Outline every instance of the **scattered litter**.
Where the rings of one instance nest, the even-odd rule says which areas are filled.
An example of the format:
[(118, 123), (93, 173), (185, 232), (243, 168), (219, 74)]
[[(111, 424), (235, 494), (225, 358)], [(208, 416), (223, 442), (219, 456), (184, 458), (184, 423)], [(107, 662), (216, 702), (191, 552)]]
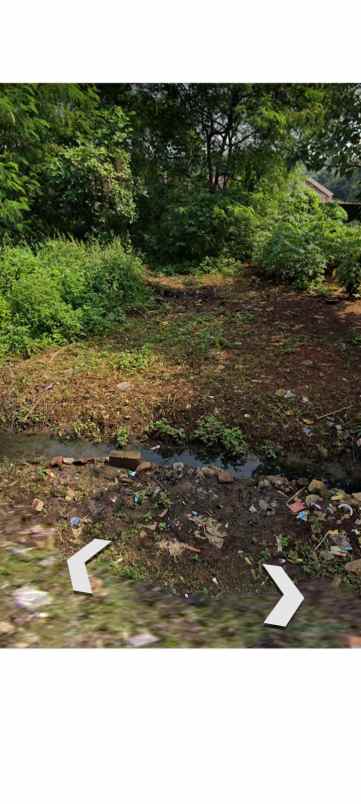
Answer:
[(40, 566), (46, 567), (50, 567), (57, 563), (58, 560), (56, 556), (50, 556), (46, 558), (41, 560), (39, 563)]
[(347, 563), (344, 568), (349, 572), (353, 573), (357, 575), (361, 575), (361, 559), (357, 559)]
[(294, 399), (296, 398), (296, 394), (290, 390), (287, 390), (284, 394), (284, 398), (287, 399)]
[(25, 608), (26, 610), (33, 611), (45, 605), (49, 605), (51, 602), (51, 597), (46, 592), (27, 585), (18, 589), (14, 594), (16, 605), (21, 608)]
[(320, 510), (322, 510), (320, 505), (318, 504), (323, 501), (322, 500), (322, 499), (319, 495), (315, 494), (310, 494), (306, 496), (305, 501), (307, 507), (316, 507)]
[(347, 634), (345, 638), (346, 646), (353, 649), (361, 648), (361, 636), (348, 635)]
[(131, 647), (138, 648), (146, 647), (152, 644), (154, 644), (160, 641), (158, 637), (154, 636), (151, 632), (144, 632), (131, 637), (127, 640), (127, 644)]
[(232, 483), (234, 480), (234, 476), (229, 472), (225, 470), (219, 469), (217, 472), (217, 477), (219, 482), (222, 483)]
[(218, 581), (216, 577), (214, 577), (213, 576), (212, 581), (216, 586), (220, 586), (219, 585)]
[(152, 469), (153, 465), (151, 462), (147, 461), (142, 461), (137, 468), (136, 473), (138, 475), (143, 472)]
[(256, 507), (253, 505), (251, 505), (249, 509), (249, 512), (254, 513), (258, 512), (257, 511)]
[(128, 476), (131, 477), (135, 477), (137, 473), (137, 471), (135, 470), (128, 470)]
[(62, 462), (65, 465), (70, 465), (74, 464), (74, 458), (72, 457), (63, 457)]
[(142, 500), (141, 495), (137, 494), (135, 494), (133, 498), (135, 504), (141, 504)]
[(76, 496), (76, 492), (73, 489), (69, 488), (68, 488), (66, 493), (65, 500), (67, 502), (73, 501), (74, 500)]
[(353, 511), (352, 506), (346, 503), (342, 503), (337, 506), (338, 509), (346, 510), (349, 514), (351, 516), (353, 516)]
[(307, 522), (308, 518), (308, 512), (306, 511), (302, 511), (297, 515), (297, 519), (302, 521)]
[(305, 509), (305, 505), (302, 501), (298, 500), (295, 501), (295, 502), (289, 505), (288, 506), (291, 511), (296, 514)]
[(332, 545), (329, 552), (333, 555), (344, 557), (348, 554), (348, 552), (347, 548), (337, 545)]
[(81, 524), (81, 520), (79, 516), (75, 516), (70, 518), (70, 526), (73, 528), (78, 528), (80, 525)]
[(226, 536), (226, 532), (222, 525), (218, 521), (211, 517), (199, 516), (193, 518), (192, 515), (188, 515), (188, 519), (202, 529), (196, 531), (195, 536), (200, 539), (206, 540), (207, 539), (209, 543), (219, 549), (223, 548), (223, 543)]
[(200, 553), (200, 549), (186, 543), (182, 542), (175, 539), (171, 540), (162, 539), (158, 545), (159, 549), (168, 552), (172, 558), (178, 558), (183, 552), (188, 551)]
[(159, 450), (161, 445), (157, 445), (155, 446), (154, 446), (150, 448), (152, 451), (156, 451)]
[(303, 432), (307, 437), (311, 437), (313, 435), (313, 431), (311, 427), (310, 427), (307, 426), (302, 428)]
[(50, 466), (54, 467), (59, 466), (63, 464), (63, 457), (61, 456), (56, 456), (50, 460)]
[(4, 622), (0, 622), (0, 636), (8, 636), (14, 633), (15, 629), (15, 628), (10, 622), (2, 621)]
[(45, 503), (41, 500), (37, 498), (34, 498), (32, 502), (32, 509), (36, 511), (36, 512), (40, 512), (43, 510)]
[(315, 479), (313, 479), (308, 486), (308, 491), (311, 493), (315, 493), (319, 495), (324, 496), (327, 494), (327, 488), (326, 484), (322, 481)]
[[(328, 538), (333, 542), (336, 547), (340, 549), (342, 553), (348, 552), (352, 551), (352, 547), (348, 539), (346, 532), (342, 530), (343, 531), (336, 530), (331, 530), (327, 531), (326, 536)], [(336, 553), (336, 550), (333, 550), (331, 546), (331, 552)]]
[(276, 540), (277, 550), (279, 553), (283, 552), (283, 548), (282, 535), (278, 535), (277, 537), (276, 535)]

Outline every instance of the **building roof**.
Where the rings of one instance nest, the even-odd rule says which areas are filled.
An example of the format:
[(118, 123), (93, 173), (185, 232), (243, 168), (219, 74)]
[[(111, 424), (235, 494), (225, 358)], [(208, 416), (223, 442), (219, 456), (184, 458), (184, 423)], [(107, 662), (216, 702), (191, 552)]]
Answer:
[(331, 200), (332, 199), (334, 195), (332, 191), (331, 191), (323, 185), (314, 179), (310, 177), (307, 177), (305, 181), (309, 186), (319, 194), (324, 196), (330, 199)]

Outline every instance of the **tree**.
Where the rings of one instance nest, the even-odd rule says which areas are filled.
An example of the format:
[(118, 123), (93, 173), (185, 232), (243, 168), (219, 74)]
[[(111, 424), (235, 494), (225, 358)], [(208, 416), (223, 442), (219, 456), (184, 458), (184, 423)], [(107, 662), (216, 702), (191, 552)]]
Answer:
[(121, 232), (134, 216), (133, 187), (128, 154), (123, 144), (128, 134), (128, 121), (121, 109), (103, 109), (96, 88), (91, 85), (4, 84), (0, 88), (0, 236), (6, 234), (13, 238), (27, 236), (35, 239), (58, 231), (83, 237), (98, 231)]

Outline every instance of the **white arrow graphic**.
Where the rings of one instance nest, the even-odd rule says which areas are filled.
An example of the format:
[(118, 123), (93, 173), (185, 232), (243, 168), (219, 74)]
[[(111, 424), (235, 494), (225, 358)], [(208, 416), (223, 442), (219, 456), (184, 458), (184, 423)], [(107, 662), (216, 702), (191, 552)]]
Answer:
[(272, 610), (264, 622), (264, 624), (275, 626), (286, 627), (293, 616), (305, 598), (289, 577), (282, 567), (275, 565), (269, 565), (263, 564), (264, 568), (270, 576), (279, 589), (283, 594), (283, 596)]
[(92, 594), (90, 582), (86, 567), (86, 562), (88, 561), (108, 545), (110, 544), (110, 540), (104, 540), (95, 538), (90, 542), (74, 554), (67, 562), (72, 586), (74, 591)]

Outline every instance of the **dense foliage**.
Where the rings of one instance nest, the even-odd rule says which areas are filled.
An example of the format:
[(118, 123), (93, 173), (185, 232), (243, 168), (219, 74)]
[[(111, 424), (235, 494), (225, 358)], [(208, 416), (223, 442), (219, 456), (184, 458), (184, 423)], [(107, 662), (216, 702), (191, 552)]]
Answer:
[(361, 225), (348, 222), (346, 214), (337, 204), (324, 204), (305, 184), (306, 173), (333, 176), (335, 182), (351, 182), (353, 198), (358, 198), (361, 163), (361, 93), (359, 84), (176, 84), (96, 85), (74, 84), (3, 84), (0, 88), (0, 348), (3, 354), (12, 351), (27, 352), (43, 344), (64, 341), (107, 329), (122, 321), (128, 308), (144, 303), (146, 293), (140, 255), (155, 271), (189, 273), (236, 272), (241, 262), (253, 262), (271, 278), (292, 283), (301, 289), (319, 285), (331, 271), (351, 294), (361, 288)]
[(90, 334), (102, 334), (123, 321), (127, 311), (144, 305), (147, 299), (141, 261), (117, 239), (106, 246), (97, 243), (83, 244), (73, 241), (59, 239), (46, 241), (36, 250), (26, 246), (6, 246), (0, 254), (0, 354), (14, 351), (26, 354), (39, 347), (53, 343), (61, 343)]

